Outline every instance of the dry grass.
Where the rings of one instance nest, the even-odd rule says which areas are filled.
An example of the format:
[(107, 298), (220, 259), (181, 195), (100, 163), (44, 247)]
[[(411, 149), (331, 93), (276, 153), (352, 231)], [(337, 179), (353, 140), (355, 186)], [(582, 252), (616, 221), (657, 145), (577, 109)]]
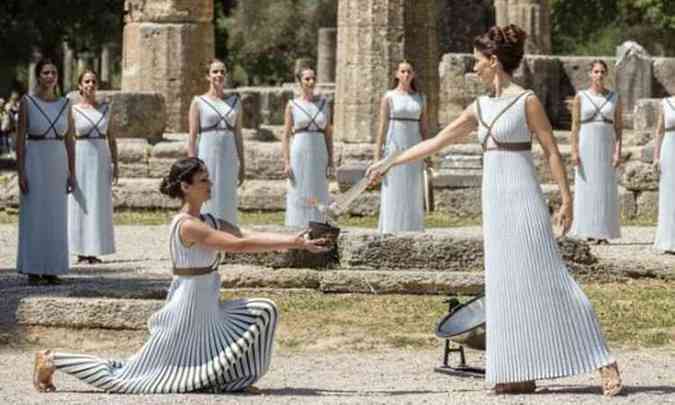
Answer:
[[(278, 344), (284, 349), (303, 351), (339, 351), (399, 349), (422, 350), (440, 347), (440, 342), (433, 334), (435, 324), (446, 312), (446, 305), (439, 296), (391, 295), (367, 295), (357, 294), (327, 295), (317, 292), (282, 292), (258, 293), (274, 300), (279, 306), (282, 317), (277, 337)], [(612, 346), (643, 347), (675, 346), (675, 297), (672, 293), (675, 283), (660, 281), (642, 281), (636, 282), (603, 284), (595, 283), (583, 285), (585, 290), (593, 304), (607, 338)], [(225, 298), (242, 295), (236, 292), (225, 292)]]
[[(440, 296), (344, 294), (337, 295), (305, 290), (270, 291), (224, 291), (224, 299), (259, 296), (273, 299), (279, 307), (281, 316), (276, 338), (277, 348), (285, 352), (339, 352), (400, 350), (415, 351), (440, 349), (442, 343), (433, 334), (435, 324), (445, 313), (447, 308)], [(621, 348), (635, 349), (656, 347), (675, 350), (675, 296), (672, 292), (675, 282), (646, 280), (637, 282), (584, 284), (583, 288), (592, 302), (612, 349)], [(56, 347), (95, 352), (136, 352), (147, 337), (146, 331), (124, 331), (33, 327), (29, 328), (21, 327), (10, 333), (0, 333), (0, 347), (16, 350), (32, 350), (43, 347)]]
[[(114, 216), (114, 225), (160, 225), (169, 223), (176, 211), (166, 210), (116, 210)], [(480, 225), (480, 217), (451, 217), (444, 213), (434, 212), (425, 216), (425, 225), (430, 228), (454, 227)], [(240, 222), (242, 226), (259, 225), (284, 225), (284, 212), (240, 212)], [(340, 220), (340, 225), (346, 227), (377, 228), (378, 216), (366, 216), (364, 217), (345, 217)], [(18, 211), (14, 209), (0, 209), (0, 224), (16, 224), (18, 220)]]

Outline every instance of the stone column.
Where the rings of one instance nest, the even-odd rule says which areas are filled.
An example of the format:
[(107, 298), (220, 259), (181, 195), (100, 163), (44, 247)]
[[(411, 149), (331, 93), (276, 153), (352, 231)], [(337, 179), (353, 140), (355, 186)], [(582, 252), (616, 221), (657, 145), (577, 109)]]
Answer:
[(77, 61), (77, 69), (76, 76), (79, 76), (80, 73), (86, 69), (89, 68), (96, 70), (96, 61), (94, 52), (85, 51), (78, 54)]
[(99, 80), (104, 87), (109, 88), (111, 79), (111, 44), (107, 43), (102, 45), (100, 57), (100, 65)]
[(63, 85), (64, 93), (68, 93), (69, 91), (73, 89), (75, 78), (73, 77), (73, 73), (74, 55), (73, 50), (65, 40), (63, 43)]
[(317, 69), (318, 83), (335, 83), (337, 43), (337, 28), (320, 28), (318, 36)]
[(345, 142), (373, 142), (376, 137), (380, 100), (384, 93), (392, 84), (393, 75), (399, 62), (407, 59), (414, 64), (420, 91), (427, 97), (429, 126), (437, 128), (438, 116), (439, 84), (438, 66), (440, 61), (438, 30), (438, 5), (436, 0), (340, 0), (338, 8), (338, 32), (335, 125), (338, 139)]
[(547, 0), (495, 0), (496, 24), (500, 26), (511, 24), (515, 24), (519, 26), (527, 32), (529, 36), (526, 45), (526, 52), (532, 54), (550, 54), (552, 50), (551, 41), (551, 11)]
[(40, 51), (34, 50), (31, 58), (31, 62), (29, 62), (28, 69), (28, 87), (27, 91), (29, 94), (33, 94), (35, 89), (37, 85), (37, 78), (35, 74), (35, 69), (37, 62), (41, 59), (42, 55)]
[(206, 91), (207, 87), (205, 76), (207, 62), (214, 54), (213, 0), (126, 0), (125, 9), (127, 11), (123, 42), (122, 92), (136, 92), (155, 91), (163, 95), (166, 101), (168, 119), (167, 124), (167, 132), (187, 132), (189, 106), (194, 95)]

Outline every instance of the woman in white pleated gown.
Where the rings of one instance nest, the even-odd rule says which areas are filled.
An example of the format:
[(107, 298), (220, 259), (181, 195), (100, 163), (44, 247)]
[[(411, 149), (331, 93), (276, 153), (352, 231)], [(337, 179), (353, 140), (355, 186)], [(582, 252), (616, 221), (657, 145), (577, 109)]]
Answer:
[(605, 88), (604, 83), (607, 72), (607, 66), (604, 61), (596, 60), (591, 63), (591, 87), (578, 93), (574, 99), (572, 133), (572, 158), (576, 168), (574, 190), (574, 219), (570, 234), (575, 237), (606, 244), (608, 239), (620, 238), (620, 217), (618, 199), (618, 187), (616, 169), (620, 164), (623, 124), (621, 103), (618, 94)]
[(327, 98), (313, 94), (316, 81), (315, 71), (309, 67), (299, 67), (296, 77), (300, 84), (301, 96), (288, 101), (285, 112), (285, 124), (282, 145), (284, 164), (284, 173), (288, 179), (288, 188), (286, 202), (285, 225), (291, 227), (306, 227), (310, 221), (326, 222), (317, 208), (318, 204), (328, 205), (330, 197), (329, 190), (329, 179), (334, 172), (332, 131), (330, 107)]
[[(397, 66), (393, 89), (388, 91), (381, 100), (379, 129), (374, 152), (376, 161), (392, 152), (405, 150), (419, 143), (427, 137), (425, 98), (417, 92), (415, 81), (415, 73), (410, 62), (402, 62)], [(387, 174), (381, 186), (381, 198), (378, 229), (380, 233), (387, 233), (424, 230), (424, 207), (423, 162), (414, 162), (391, 169)]]
[(214, 184), (212, 198), (203, 206), (203, 213), (208, 213), (234, 224), (238, 224), (238, 193), (237, 188), (243, 184), (245, 176), (244, 146), (241, 131), (241, 103), (238, 95), (225, 96), (224, 91), (227, 79), (226, 67), (222, 61), (214, 59), (209, 63), (207, 78), (209, 85), (208, 92), (193, 99), (189, 114), (189, 120), (188, 157), (198, 157), (205, 161)]
[(135, 394), (176, 393), (203, 391), (220, 392), (240, 391), (248, 388), (262, 377), (269, 369), (279, 313), (274, 303), (266, 299), (241, 299), (220, 301), (220, 278), (217, 268), (220, 261), (219, 252), (263, 252), (287, 249), (303, 249), (316, 253), (326, 252), (325, 239), (307, 240), (303, 233), (291, 235), (242, 231), (234, 225), (208, 214), (201, 214), (202, 206), (211, 195), (211, 184), (205, 163), (197, 158), (185, 158), (174, 163), (168, 176), (163, 179), (160, 191), (171, 198), (181, 198), (183, 207), (173, 220), (170, 227), (169, 249), (174, 275), (164, 307), (149, 318), (148, 325), (150, 331), (149, 338), (141, 350), (124, 361), (105, 359), (90, 355), (65, 353), (49, 350), (36, 353), (34, 384), (39, 391), (55, 390), (50, 381), (54, 371), (58, 370), (76, 377), (84, 382), (108, 392)]
[(654, 164), (660, 176), (659, 185), (658, 221), (654, 245), (658, 250), (675, 255), (675, 97), (663, 98), (662, 107), (657, 126), (657, 133), (654, 151)]
[(101, 263), (97, 256), (115, 253), (115, 246), (113, 224), (112, 185), (118, 178), (117, 147), (114, 135), (109, 131), (110, 107), (109, 103), (96, 103), (97, 74), (91, 70), (86, 70), (80, 74), (78, 83), (81, 101), (72, 107), (76, 136), (76, 170), (79, 175), (78, 184), (69, 198), (68, 226), (70, 251), (78, 256), (78, 262)]
[(58, 276), (69, 272), (67, 217), (67, 193), (71, 192), (76, 184), (75, 156), (73, 136), (73, 125), (69, 100), (56, 95), (58, 72), (55, 64), (46, 58), (36, 63), (35, 72), (38, 85), (33, 95), (24, 96), (20, 105), (16, 147), (17, 164), (20, 192), (19, 227), (18, 238), (17, 273), (28, 275), (28, 282), (32, 285), (45, 283), (52, 284), (62, 283)]
[[(555, 238), (547, 205), (537, 178), (531, 150), (530, 132), (534, 134), (542, 147), (562, 194), (562, 207), (556, 218), (564, 234), (572, 223), (571, 198), (564, 167), (550, 124), (540, 101), (535, 95), (512, 82), (512, 72), (518, 68), (523, 57), (526, 33), (513, 24), (505, 27), (494, 27), (474, 40), (475, 71), (482, 82), (493, 87), (494, 95), (479, 97), (453, 122), (436, 136), (409, 149), (395, 160), (396, 165), (418, 160), (461, 140), (476, 130), (485, 151), (482, 196), (486, 288), (487, 382), (494, 385), (496, 393), (525, 393), (535, 391), (535, 380), (568, 376), (600, 369), (605, 395), (616, 395), (622, 387), (617, 365), (609, 353), (590, 302), (570, 275), (562, 258)], [(382, 162), (369, 167), (369, 175), (374, 182), (382, 178)]]

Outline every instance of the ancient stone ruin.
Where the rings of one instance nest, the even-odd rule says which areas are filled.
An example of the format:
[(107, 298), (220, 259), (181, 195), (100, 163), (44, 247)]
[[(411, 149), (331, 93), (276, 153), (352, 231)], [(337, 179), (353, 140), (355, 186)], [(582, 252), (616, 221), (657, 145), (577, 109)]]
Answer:
[[(550, 55), (550, 11), (545, 1), (505, 0), (468, 2), (457, 0), (340, 0), (338, 28), (324, 27), (318, 33), (318, 91), (335, 103), (335, 154), (338, 182), (332, 185), (334, 193), (345, 189), (359, 179), (372, 155), (380, 96), (391, 86), (392, 75), (397, 63), (405, 58), (414, 63), (422, 89), (429, 101), (430, 127), (444, 127), (485, 90), (474, 75), (470, 39), (491, 25), (489, 10), (494, 4), (497, 24), (518, 23), (530, 31), (529, 53), (514, 78), (536, 92), (552, 121), (563, 157), (569, 162), (569, 137), (570, 115), (565, 101), (589, 84), (589, 63), (597, 57)], [(118, 208), (165, 208), (177, 206), (157, 193), (158, 182), (174, 159), (184, 156), (187, 110), (192, 96), (205, 90), (202, 66), (194, 61), (204, 61), (213, 55), (212, 1), (157, 0), (128, 0), (124, 42), (124, 72), (122, 92), (104, 92), (100, 94), (114, 102), (117, 113), (113, 125), (125, 139), (120, 140), (121, 182), (115, 189), (115, 203)], [(659, 98), (675, 94), (675, 58), (649, 57), (637, 44), (623, 44), (615, 57), (602, 57), (610, 67), (608, 86), (619, 90), (624, 101), (627, 129), (624, 134), (624, 165), (619, 172), (622, 215), (626, 218), (655, 219), (657, 179), (650, 164)], [(242, 87), (230, 90), (242, 96), (248, 180), (240, 191), (242, 210), (283, 211), (286, 186), (282, 173), (280, 134), (282, 130), (284, 105), (294, 94), (293, 84), (274, 87)], [(474, 137), (465, 144), (452, 146), (436, 157), (435, 209), (454, 217), (477, 218), (480, 214), (480, 187), (483, 157)], [(540, 149), (535, 146), (534, 155), (542, 186), (552, 205), (556, 205), (557, 191)], [(379, 192), (371, 191), (352, 207), (351, 215), (373, 215), (378, 212)], [(448, 17), (465, 15), (471, 26), (447, 24)], [(15, 188), (2, 195), (4, 203), (19, 204)], [(568, 179), (573, 180), (572, 167), (568, 164)]]
[(166, 103), (168, 132), (185, 132), (187, 128), (187, 117), (192, 96), (206, 90), (205, 74), (207, 62), (214, 54), (213, 0), (126, 0), (125, 7), (127, 13), (124, 33), (122, 92), (158, 92), (164, 96)]

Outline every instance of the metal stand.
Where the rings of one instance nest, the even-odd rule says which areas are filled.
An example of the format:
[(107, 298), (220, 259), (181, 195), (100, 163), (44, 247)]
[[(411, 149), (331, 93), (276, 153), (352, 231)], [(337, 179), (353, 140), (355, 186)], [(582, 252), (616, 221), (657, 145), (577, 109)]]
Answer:
[[(481, 368), (469, 367), (466, 363), (466, 358), (463, 345), (457, 345), (454, 347), (450, 347), (450, 340), (446, 339), (445, 340), (443, 359), (443, 363), (440, 367), (436, 367), (433, 371), (440, 373), (456, 376), (472, 377), (477, 378), (484, 378), (485, 370)], [(449, 298), (443, 302), (448, 303), (448, 312), (452, 313), (456, 307), (460, 305), (458, 300), (455, 298)], [(455, 367), (448, 365), (450, 353), (459, 353), (459, 364)]]
[[(485, 370), (481, 368), (470, 367), (466, 365), (466, 360), (463, 346), (459, 345), (453, 348), (450, 347), (450, 341), (446, 339), (444, 348), (443, 365), (434, 369), (435, 372), (441, 373), (449, 375), (483, 378), (485, 373)], [(450, 353), (459, 353), (460, 358), (459, 363), (456, 367), (453, 367), (448, 364)]]

